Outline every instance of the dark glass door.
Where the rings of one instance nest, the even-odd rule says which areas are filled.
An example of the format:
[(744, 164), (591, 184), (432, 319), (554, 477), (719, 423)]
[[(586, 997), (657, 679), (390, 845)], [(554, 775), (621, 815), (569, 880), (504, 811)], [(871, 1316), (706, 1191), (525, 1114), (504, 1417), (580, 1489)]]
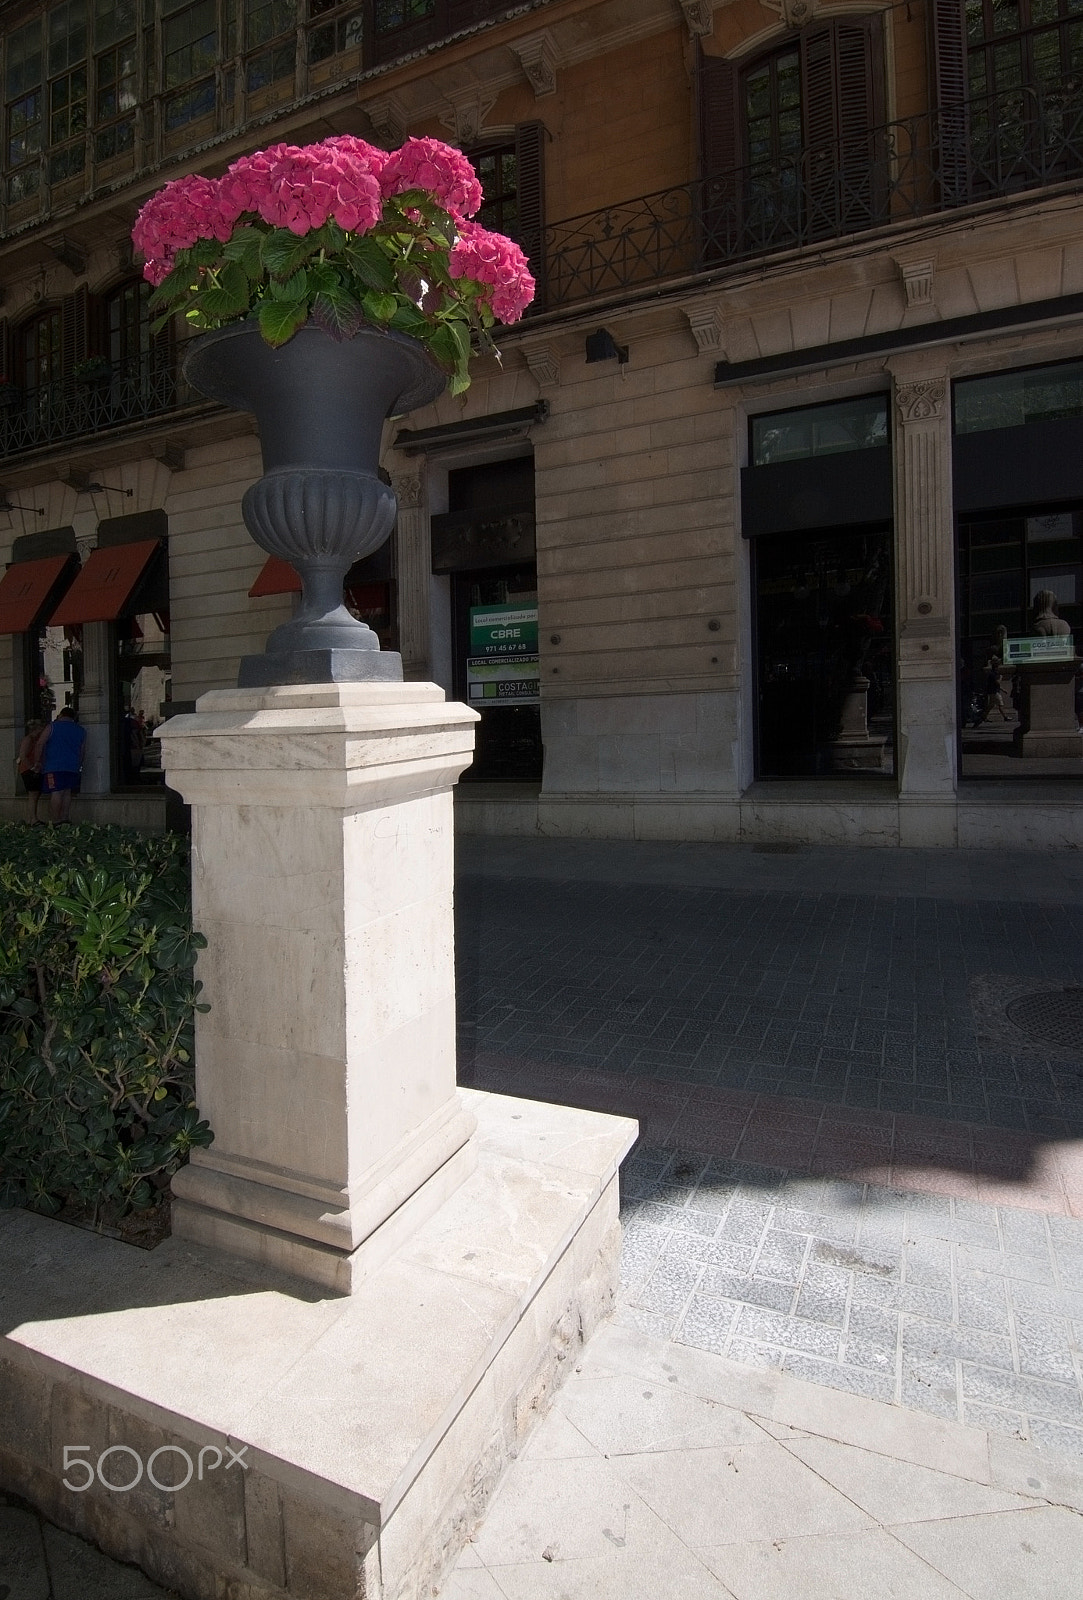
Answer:
[(891, 534), (886, 528), (815, 533), (764, 535), (754, 541), (754, 572), (757, 690), (757, 777), (884, 776), (894, 773), (895, 717)]

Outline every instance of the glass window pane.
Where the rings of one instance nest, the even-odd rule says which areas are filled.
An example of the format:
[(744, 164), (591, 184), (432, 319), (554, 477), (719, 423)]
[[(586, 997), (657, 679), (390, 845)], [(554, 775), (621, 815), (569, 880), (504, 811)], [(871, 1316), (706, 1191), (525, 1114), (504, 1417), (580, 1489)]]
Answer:
[(1083, 361), (1050, 367), (1000, 374), (984, 378), (962, 380), (956, 383), (954, 401), (956, 432), (962, 434), (1019, 426), (1029, 423), (1083, 415)]
[(887, 396), (873, 395), (820, 406), (752, 418), (752, 465), (763, 466), (779, 462), (885, 446), (888, 442)]

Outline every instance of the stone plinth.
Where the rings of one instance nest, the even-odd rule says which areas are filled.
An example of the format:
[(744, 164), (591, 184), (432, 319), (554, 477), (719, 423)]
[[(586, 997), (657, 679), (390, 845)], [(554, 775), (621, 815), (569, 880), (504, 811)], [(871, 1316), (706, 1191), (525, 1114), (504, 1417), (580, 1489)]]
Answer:
[(1083, 757), (1083, 735), (1079, 731), (1075, 708), (1076, 675), (1081, 664), (1078, 658), (1065, 661), (1021, 664), (1015, 668), (1020, 674), (1022, 686), (1020, 725), (1013, 735), (1013, 754), (1022, 758)]
[(194, 926), (209, 940), (196, 968), (210, 1009), (196, 1023), (197, 1100), (216, 1137), (175, 1180), (174, 1232), (267, 1263), (330, 1289), (347, 1292), (447, 1197), (474, 1167), (473, 1117), (462, 1108), (455, 1082), (452, 787), (471, 756), (476, 714), (428, 684), (369, 683), (215, 691), (199, 700), (195, 714), (173, 718), (160, 730), (168, 781), (192, 806)]
[(0, 1488), (23, 1496), (52, 1519), (192, 1600), (422, 1600), (477, 1526), (500, 1474), (612, 1300), (619, 1248), (617, 1168), (637, 1130), (627, 1119), (466, 1091), (463, 1098), (477, 1122), (478, 1166), (437, 1212), (349, 1296), (302, 1295), (270, 1269), (174, 1237), (149, 1253), (27, 1212), (0, 1211)]

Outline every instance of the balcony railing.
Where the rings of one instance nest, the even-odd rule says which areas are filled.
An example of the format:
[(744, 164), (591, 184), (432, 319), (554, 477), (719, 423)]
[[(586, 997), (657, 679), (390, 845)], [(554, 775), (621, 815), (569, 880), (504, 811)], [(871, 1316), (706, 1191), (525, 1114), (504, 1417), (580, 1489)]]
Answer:
[(550, 309), (787, 250), (816, 245), (859, 232), (985, 200), (1037, 189), (1083, 176), (1083, 76), (1044, 88), (973, 100), (966, 109), (939, 110), (805, 150), (785, 161), (755, 164), (623, 202), (549, 226), (530, 253), (543, 258), (543, 296), (537, 309)]
[(23, 454), (63, 442), (158, 418), (203, 400), (201, 396), (184, 382), (180, 369), (183, 342), (144, 351), (131, 358), (113, 364), (99, 377), (80, 381), (68, 378), (44, 385), (22, 389), (10, 384), (0, 391), (0, 457)]

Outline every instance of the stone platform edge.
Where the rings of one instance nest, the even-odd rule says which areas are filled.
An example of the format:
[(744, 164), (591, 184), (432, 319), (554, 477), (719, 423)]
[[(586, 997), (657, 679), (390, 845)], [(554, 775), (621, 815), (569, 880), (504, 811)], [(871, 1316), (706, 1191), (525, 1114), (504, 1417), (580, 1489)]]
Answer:
[[(421, 1600), (477, 1525), (498, 1480), (581, 1348), (612, 1307), (619, 1258), (618, 1169), (637, 1132), (630, 1119), (465, 1090), (463, 1100), (478, 1117), (479, 1168), (387, 1264), (349, 1296), (321, 1300), (314, 1289), (183, 1240), (173, 1238), (149, 1253), (24, 1212), (0, 1212), (0, 1486), (23, 1497), (49, 1518), (192, 1600)], [(106, 1449), (105, 1475), (122, 1484), (163, 1447), (154, 1475), (174, 1484), (204, 1449), (206, 1471), (175, 1491), (153, 1487), (144, 1471), (131, 1490), (110, 1490), (96, 1479), (84, 1493), (66, 1487), (65, 1445), (96, 1465)], [(230, 1472), (230, 1452), (245, 1462)]]

